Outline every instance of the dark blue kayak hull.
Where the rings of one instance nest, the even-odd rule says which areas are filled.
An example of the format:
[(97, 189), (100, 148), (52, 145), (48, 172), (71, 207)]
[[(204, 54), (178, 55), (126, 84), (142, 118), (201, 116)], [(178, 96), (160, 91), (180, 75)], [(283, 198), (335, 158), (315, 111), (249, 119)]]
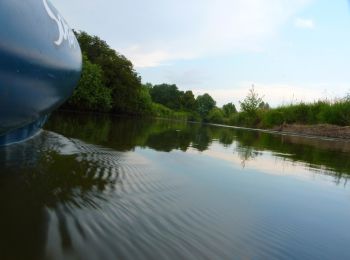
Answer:
[(57, 108), (71, 96), (75, 87), (79, 81), (82, 64), (81, 50), (73, 32), (59, 13), (48, 0), (2, 0), (0, 4), (0, 146), (24, 140), (32, 136), (42, 127), (50, 113)]

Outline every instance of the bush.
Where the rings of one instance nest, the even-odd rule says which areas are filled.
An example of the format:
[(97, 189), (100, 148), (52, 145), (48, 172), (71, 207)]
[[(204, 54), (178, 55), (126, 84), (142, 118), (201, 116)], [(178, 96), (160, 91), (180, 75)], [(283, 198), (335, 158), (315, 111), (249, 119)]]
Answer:
[(260, 124), (261, 120), (261, 113), (257, 113), (253, 114), (246, 112), (239, 112), (241, 113), (233, 114), (229, 119), (229, 124), (233, 126), (255, 127), (256, 127)]
[(209, 114), (207, 118), (208, 121), (213, 123), (222, 124), (224, 120), (224, 114), (222, 110), (218, 108), (216, 108), (212, 109), (209, 113)]
[(262, 117), (262, 125), (264, 128), (269, 127), (271, 127), (281, 125), (284, 123), (284, 116), (282, 112), (275, 110), (272, 110), (265, 112)]

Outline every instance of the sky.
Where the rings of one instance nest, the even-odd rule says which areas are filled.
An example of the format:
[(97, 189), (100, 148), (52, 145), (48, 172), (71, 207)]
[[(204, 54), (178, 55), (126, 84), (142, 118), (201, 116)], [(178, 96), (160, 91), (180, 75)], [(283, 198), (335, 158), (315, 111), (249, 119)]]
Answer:
[(75, 30), (83, 30), (104, 39), (111, 47), (131, 60), (144, 83), (160, 84), (164, 83), (175, 84), (182, 90), (191, 90), (197, 95), (208, 93), (217, 101), (218, 107), (231, 101), (237, 105), (242, 101), (253, 84), (256, 90), (272, 107), (300, 102), (312, 102), (321, 99), (332, 100), (346, 96), (350, 91), (350, 9), (348, 0), (164, 0), (130, 0), (126, 1), (114, 0), (50, 0)]

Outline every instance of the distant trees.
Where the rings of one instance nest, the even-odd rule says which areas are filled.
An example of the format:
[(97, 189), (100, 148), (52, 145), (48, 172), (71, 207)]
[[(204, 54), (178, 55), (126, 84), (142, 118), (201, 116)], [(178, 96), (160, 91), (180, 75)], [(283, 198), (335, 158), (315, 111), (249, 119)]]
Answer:
[(223, 106), (222, 109), (225, 117), (229, 117), (233, 114), (238, 112), (237, 111), (235, 105), (231, 102), (232, 103), (228, 103)]
[(189, 112), (196, 110), (196, 100), (192, 91), (180, 91), (176, 85), (172, 84), (173, 85), (165, 84), (162, 84), (153, 86), (148, 84), (149, 91), (153, 101), (154, 102), (161, 104), (171, 109), (176, 110), (181, 110)]
[(196, 111), (197, 107), (197, 103), (194, 95), (192, 91), (188, 91), (184, 92), (181, 92), (180, 99), (181, 105), (183, 109), (184, 110), (189, 112)]
[(210, 111), (215, 107), (216, 103), (216, 102), (209, 94), (205, 93), (206, 94), (200, 95), (198, 96), (196, 100), (197, 104), (197, 110), (200, 116), (204, 119), (206, 119), (209, 114)]
[(153, 86), (150, 90), (150, 94), (154, 102), (161, 104), (171, 109), (178, 110), (181, 108), (181, 102), (180, 98), (181, 94), (176, 85), (172, 84), (173, 85), (165, 84), (160, 84), (162, 85), (157, 85)]

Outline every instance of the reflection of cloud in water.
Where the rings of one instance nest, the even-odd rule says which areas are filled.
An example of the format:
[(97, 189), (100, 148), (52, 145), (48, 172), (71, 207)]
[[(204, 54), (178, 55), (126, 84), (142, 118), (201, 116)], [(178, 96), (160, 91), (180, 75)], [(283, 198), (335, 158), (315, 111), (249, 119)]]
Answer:
[[(217, 159), (226, 161), (232, 163), (234, 167), (240, 167), (242, 171), (254, 170), (266, 174), (278, 176), (291, 176), (299, 179), (308, 180), (315, 180), (320, 181), (324, 178), (326, 178), (325, 183), (332, 183), (330, 180), (334, 181), (338, 184), (340, 180), (334, 180), (334, 172), (326, 167), (321, 165), (313, 165), (308, 163), (292, 160), (291, 154), (276, 153), (269, 151), (258, 151), (251, 147), (245, 147), (239, 146), (239, 143), (235, 142), (230, 146), (224, 147), (217, 142), (214, 142), (209, 149), (201, 152), (201, 154)], [(187, 153), (198, 154), (198, 151), (192, 148)], [(346, 184), (346, 177), (344, 181)]]

